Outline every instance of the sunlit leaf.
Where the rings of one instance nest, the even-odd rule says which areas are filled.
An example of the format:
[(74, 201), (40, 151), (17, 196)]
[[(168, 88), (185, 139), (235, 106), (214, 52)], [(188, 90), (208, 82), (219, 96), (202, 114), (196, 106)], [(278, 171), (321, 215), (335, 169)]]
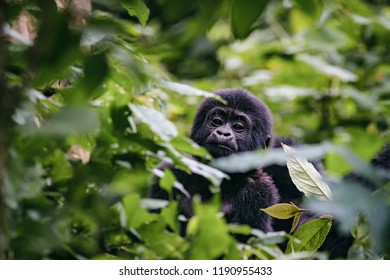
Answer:
[(141, 122), (146, 123), (151, 129), (155, 133), (163, 139), (161, 140), (168, 141), (172, 138), (177, 136), (178, 132), (174, 124), (168, 120), (166, 118), (163, 114), (153, 109), (144, 106), (129, 104), (129, 107), (131, 110)]
[(140, 21), (142, 25), (146, 25), (146, 23), (149, 17), (150, 12), (148, 8), (145, 4), (143, 0), (120, 0), (120, 2), (124, 8), (128, 11), (129, 15), (134, 16), (136, 16)]
[(298, 189), (302, 192), (308, 197), (314, 197), (320, 200), (331, 200), (331, 191), (329, 187), (318, 172), (313, 165), (306, 160), (298, 156), (294, 155), (294, 149), (282, 143), (283, 148), (288, 155), (287, 164), (288, 169), (292, 180)]
[(297, 207), (295, 204), (291, 203), (278, 203), (280, 204), (275, 204), (267, 208), (263, 209), (260, 209), (269, 215), (275, 218), (282, 219), (289, 219), (293, 217), (298, 213), (302, 212), (303, 210)]

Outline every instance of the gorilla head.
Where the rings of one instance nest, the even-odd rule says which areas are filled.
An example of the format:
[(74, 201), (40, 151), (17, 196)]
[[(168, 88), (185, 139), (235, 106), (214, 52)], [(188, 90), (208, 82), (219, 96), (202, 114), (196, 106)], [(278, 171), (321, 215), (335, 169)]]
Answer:
[(267, 106), (261, 101), (244, 89), (223, 89), (213, 92), (226, 100), (226, 105), (212, 98), (205, 99), (199, 108), (194, 120), (190, 138), (200, 145), (206, 147), (212, 156), (217, 157), (226, 156), (238, 152), (252, 151), (261, 148), (266, 148), (269, 146), (272, 134), (272, 116)]

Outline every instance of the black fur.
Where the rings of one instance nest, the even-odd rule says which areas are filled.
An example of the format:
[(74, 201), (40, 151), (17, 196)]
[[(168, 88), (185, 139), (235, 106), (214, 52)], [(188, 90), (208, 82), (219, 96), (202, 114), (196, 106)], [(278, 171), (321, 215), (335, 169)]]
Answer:
[[(200, 106), (195, 117), (190, 138), (200, 145), (204, 146), (215, 157), (226, 156), (236, 152), (251, 151), (269, 146), (272, 135), (272, 116), (267, 106), (261, 101), (248, 92), (242, 89), (224, 89), (214, 92), (225, 100), (227, 104), (222, 103), (211, 98), (206, 98)], [(221, 185), (221, 209), (228, 223), (246, 224), (266, 232), (272, 231), (272, 218), (260, 210), (278, 202), (279, 198), (278, 193), (270, 177), (258, 168), (244, 174), (228, 174), (231, 180), (224, 180)], [(209, 183), (205, 178), (196, 174), (190, 175), (180, 170), (173, 168), (169, 163), (161, 163), (157, 168), (161, 170), (168, 168), (172, 170), (178, 180), (185, 188), (191, 197), (187, 197), (181, 192), (175, 189), (174, 197), (180, 201), (180, 212), (189, 219), (193, 214), (191, 200), (194, 195), (198, 194), (204, 202), (211, 198)], [(168, 200), (169, 194), (159, 187), (158, 180), (154, 179), (150, 187), (150, 197)]]

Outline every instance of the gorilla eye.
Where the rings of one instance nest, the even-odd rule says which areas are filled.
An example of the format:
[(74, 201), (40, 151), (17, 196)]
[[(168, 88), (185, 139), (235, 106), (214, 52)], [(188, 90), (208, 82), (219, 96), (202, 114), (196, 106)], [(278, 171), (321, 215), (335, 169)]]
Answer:
[(211, 124), (214, 126), (221, 126), (223, 124), (223, 120), (222, 119), (218, 117), (214, 117), (211, 121)]
[(231, 127), (235, 130), (233, 131), (240, 132), (244, 131), (245, 127), (242, 123), (236, 123)]

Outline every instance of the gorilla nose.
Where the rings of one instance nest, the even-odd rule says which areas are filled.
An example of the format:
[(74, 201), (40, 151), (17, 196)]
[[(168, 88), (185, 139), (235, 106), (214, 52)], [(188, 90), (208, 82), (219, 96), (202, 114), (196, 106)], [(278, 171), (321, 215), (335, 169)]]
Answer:
[(226, 128), (218, 128), (216, 131), (217, 135), (222, 136), (226, 138), (232, 136), (232, 134), (230, 130)]

